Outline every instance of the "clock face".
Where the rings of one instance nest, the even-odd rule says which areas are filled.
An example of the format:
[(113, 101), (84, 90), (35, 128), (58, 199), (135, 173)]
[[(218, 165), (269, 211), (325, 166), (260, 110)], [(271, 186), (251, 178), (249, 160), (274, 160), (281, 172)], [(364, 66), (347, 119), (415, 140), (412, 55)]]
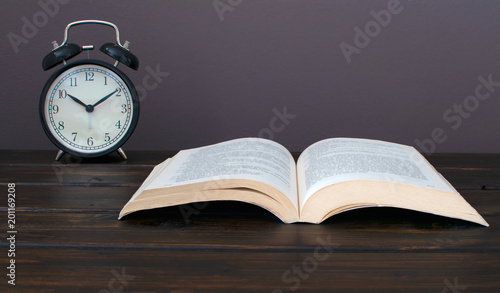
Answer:
[(136, 92), (131, 81), (121, 71), (107, 63), (97, 60), (81, 60), (65, 66), (53, 75), (46, 84), (42, 93), (40, 103), (40, 115), (45, 131), (54, 144), (64, 151), (78, 156), (93, 157), (109, 153), (117, 149), (126, 141), (133, 131), (137, 122), (139, 111), (139, 106)]

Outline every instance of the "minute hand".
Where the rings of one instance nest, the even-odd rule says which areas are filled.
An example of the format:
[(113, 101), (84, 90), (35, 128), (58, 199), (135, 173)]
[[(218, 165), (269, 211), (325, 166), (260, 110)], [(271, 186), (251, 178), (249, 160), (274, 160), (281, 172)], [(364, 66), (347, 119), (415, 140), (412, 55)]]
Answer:
[(93, 107), (95, 107), (106, 100), (118, 91), (118, 89), (116, 89), (116, 90), (109, 94), (104, 97), (98, 101), (94, 104), (93, 103)]

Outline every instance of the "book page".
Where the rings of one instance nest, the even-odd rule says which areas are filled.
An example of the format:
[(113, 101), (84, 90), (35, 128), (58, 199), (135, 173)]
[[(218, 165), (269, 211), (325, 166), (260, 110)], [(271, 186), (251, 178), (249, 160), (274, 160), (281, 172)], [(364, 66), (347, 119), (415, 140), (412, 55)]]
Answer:
[(398, 144), (375, 140), (351, 138), (333, 138), (320, 141), (308, 147), (301, 155), (297, 163), (299, 198), (299, 204), (302, 208), (304, 203), (313, 193), (326, 186), (345, 181), (356, 180), (377, 180), (394, 182), (447, 191), (456, 192), (454, 188), (441, 176), (419, 152), (412, 147)]
[(139, 196), (158, 175), (162, 173), (172, 160), (172, 158), (169, 158), (164, 161), (153, 168), (152, 172), (150, 174), (139, 188), (133, 195), (129, 201), (129, 202), (132, 201)]
[(275, 188), (287, 196), (298, 210), (296, 174), (295, 162), (289, 151), (279, 144), (270, 140), (258, 138), (241, 138), (204, 147), (181, 151), (173, 157), (164, 171), (159, 174), (149, 183), (145, 189), (153, 189), (223, 179), (242, 179), (253, 180), (265, 183)]

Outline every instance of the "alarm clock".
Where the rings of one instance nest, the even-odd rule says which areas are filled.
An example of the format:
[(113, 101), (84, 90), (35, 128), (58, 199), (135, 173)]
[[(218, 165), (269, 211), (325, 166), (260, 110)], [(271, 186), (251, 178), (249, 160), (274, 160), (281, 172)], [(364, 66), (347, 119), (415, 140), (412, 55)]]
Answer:
[[(139, 101), (137, 92), (131, 80), (117, 66), (121, 63), (135, 70), (138, 69), (139, 62), (136, 56), (132, 54), (128, 48), (130, 43), (127, 41), (122, 45), (120, 41), (119, 29), (113, 23), (97, 20), (83, 20), (69, 23), (65, 30), (63, 43), (59, 46), (55, 40), (53, 44), (54, 49), (43, 59), (42, 66), (44, 70), (48, 70), (60, 64), (64, 65), (51, 75), (43, 88), (39, 103), (39, 113), (42, 126), (46, 134), (59, 150), (55, 160), (60, 160), (65, 153), (84, 158), (99, 157), (117, 151), (124, 160), (128, 159), (121, 147), (132, 134), (137, 124), (139, 116)], [(82, 59), (72, 62), (67, 61), (84, 51), (89, 51), (95, 49), (93, 45), (80, 46), (73, 43), (68, 43), (68, 34), (71, 27), (84, 24), (97, 24), (113, 27), (116, 33), (116, 43), (104, 43), (99, 50), (116, 60), (113, 65), (104, 61), (95, 59)]]

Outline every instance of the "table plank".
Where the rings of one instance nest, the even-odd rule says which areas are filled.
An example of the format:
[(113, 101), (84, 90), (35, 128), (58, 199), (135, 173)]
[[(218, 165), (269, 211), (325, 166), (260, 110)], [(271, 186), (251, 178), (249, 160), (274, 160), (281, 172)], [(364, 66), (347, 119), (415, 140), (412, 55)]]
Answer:
[(139, 187), (154, 167), (145, 167), (132, 165), (124, 167), (118, 166), (113, 166), (89, 165), (85, 164), (77, 165), (63, 165), (55, 164), (51, 166), (42, 165), (30, 166), (24, 166), (20, 165), (0, 168), (0, 177), (5, 182), (12, 182), (18, 185), (35, 185), (39, 186), (44, 185), (63, 186), (61, 185), (100, 186), (132, 186)]
[[(16, 189), (18, 195), (17, 202), (18, 209), (65, 210), (74, 210), (78, 211), (95, 210), (108, 210), (113, 213), (117, 213), (125, 204), (137, 190), (138, 186), (132, 184), (129, 186), (94, 186), (50, 185), (22, 185), (17, 184)], [(500, 204), (496, 199), (500, 198), (500, 191), (496, 190), (458, 190), (465, 199), (482, 214), (488, 215), (496, 211), (500, 211)], [(222, 208), (219, 212), (224, 213), (229, 211)], [(0, 210), (5, 207), (0, 206)]]
[[(342, 252), (335, 248), (327, 250), (318, 243), (315, 247), (297, 253), (211, 250), (180, 250), (143, 248), (139, 249), (94, 248), (21, 247), (22, 254), (17, 263), (17, 283), (15, 291), (2, 282), (0, 288), (1, 292), (18, 292), (29, 289), (63, 292), (105, 292), (110, 288), (122, 288), (123, 292), (273, 292), (291, 292), (294, 288), (301, 292), (441, 292), (453, 285), (462, 288), (459, 292), (499, 292), (500, 285), (497, 280), (500, 269), (499, 252), (479, 251), (460, 253), (416, 253), (412, 252), (396, 253), (358, 253)], [(0, 262), (6, 262), (2, 254)]]
[[(115, 166), (84, 164), (69, 165), (61, 164), (53, 164), (51, 165), (43, 165), (27, 166), (23, 165), (7, 166), (0, 167), (0, 177), (5, 182), (13, 182), (17, 184), (42, 185), (71, 185), (94, 186), (140, 186), (154, 167), (148, 166), (143, 166), (129, 165), (125, 166), (115, 165)], [(477, 189), (500, 190), (500, 170), (480, 169), (482, 168), (460, 170), (462, 169), (443, 169), (438, 167), (437, 170), (457, 189)]]
[[(35, 244), (39, 246), (59, 245), (64, 246), (81, 246), (152, 247), (201, 249), (254, 250), (297, 251), (315, 246), (317, 238), (327, 235), (342, 245), (342, 249), (353, 251), (413, 251), (500, 250), (500, 214), (497, 209), (483, 215), (490, 224), (489, 228), (459, 220), (395, 208), (370, 208), (351, 211), (334, 216), (319, 225), (301, 223), (293, 224), (284, 224), (272, 214), (252, 205), (230, 202), (212, 202), (195, 214), (186, 217), (178, 207), (165, 208), (133, 214), (120, 221), (116, 220), (119, 212), (81, 211), (68, 212), (36, 210), (17, 210), (16, 215), (19, 244)], [(1, 242), (5, 243), (7, 235), (3, 234)], [(195, 205), (190, 205), (191, 209), (196, 210)]]
[(431, 164), (435, 166), (439, 166), (442, 168), (454, 168), (459, 169), (480, 168), (493, 169), (500, 170), (500, 154), (475, 154), (453, 153), (436, 153), (434, 154), (423, 154), (426, 158)]

